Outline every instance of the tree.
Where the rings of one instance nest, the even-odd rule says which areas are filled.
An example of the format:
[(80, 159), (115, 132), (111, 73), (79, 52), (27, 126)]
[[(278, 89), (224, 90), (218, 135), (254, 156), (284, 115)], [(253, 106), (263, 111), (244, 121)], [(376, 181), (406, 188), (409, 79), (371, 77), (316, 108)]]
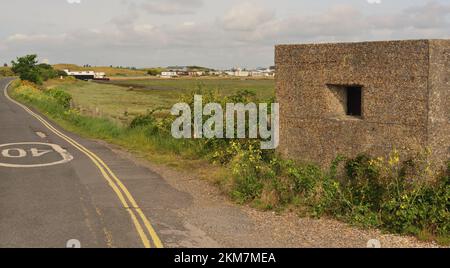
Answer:
[(154, 69), (149, 69), (147, 72), (147, 74), (152, 76), (156, 76), (161, 74), (161, 70), (160, 70), (156, 68), (152, 68)]
[(28, 55), (21, 57), (17, 57), (17, 63), (16, 61), (12, 61), (12, 70), (14, 73), (19, 75), (20, 79), (29, 81), (38, 84), (42, 84), (42, 79), (39, 73), (39, 69), (36, 65), (38, 61), (37, 60), (37, 55), (33, 54), (34, 55)]
[(4, 63), (3, 67), (8, 67), (8, 64), (6, 63)]
[(41, 64), (36, 64), (38, 63), (37, 59), (37, 55), (28, 55), (21, 57), (17, 58), (17, 62), (12, 60), (12, 71), (20, 76), (20, 79), (29, 81), (38, 84), (42, 84), (43, 81), (47, 81), (49, 79), (55, 78), (62, 74), (54, 69), (51, 65), (43, 63)]
[(48, 79), (52, 79), (58, 77), (58, 71), (54, 70), (52, 66), (48, 64), (43, 63), (38, 65), (37, 66), (39, 74), (43, 81), (47, 81)]
[(66, 72), (61, 70), (57, 70), (57, 77), (67, 77), (68, 76)]

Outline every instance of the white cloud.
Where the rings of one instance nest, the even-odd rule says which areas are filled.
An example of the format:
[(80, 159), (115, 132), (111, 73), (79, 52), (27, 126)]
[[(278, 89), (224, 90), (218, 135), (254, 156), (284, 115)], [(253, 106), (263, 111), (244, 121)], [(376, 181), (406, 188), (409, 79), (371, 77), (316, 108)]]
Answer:
[(315, 14), (305, 13), (299, 13), (290, 17), (278, 18), (273, 15), (257, 15), (260, 14), (271, 14), (262, 12), (251, 13), (241, 12), (232, 12), (232, 14), (242, 14), (239, 16), (231, 16), (235, 18), (248, 16), (251, 19), (245, 20), (244, 19), (232, 20), (229, 24), (227, 19), (223, 19), (223, 26), (225, 30), (233, 34), (234, 39), (247, 44), (256, 43), (269, 45), (271, 44), (313, 41), (321, 40), (325, 39), (332, 40), (336, 38), (347, 39), (357, 36), (361, 36), (368, 28), (368, 24), (362, 12), (351, 6), (343, 5), (332, 7), (320, 13)]
[(238, 31), (251, 31), (256, 29), (260, 26), (274, 19), (275, 15), (274, 11), (264, 8), (256, 2), (245, 2), (239, 4), (235, 6), (224, 15), (221, 21), (223, 28), (227, 30)]
[(397, 30), (404, 29), (416, 30), (418, 34), (420, 30), (426, 29), (431, 30), (446, 30), (450, 29), (450, 23), (449, 19), (450, 15), (450, 5), (441, 3), (436, 1), (429, 1), (423, 5), (408, 7), (399, 13), (387, 14), (383, 16), (371, 17), (369, 18), (372, 22), (375, 28)]
[(40, 34), (28, 34), (30, 35), (18, 33), (16, 34), (10, 35), (10, 36), (6, 38), (6, 42), (19, 44), (20, 43), (24, 44), (28, 43), (32, 44), (41, 43), (45, 44), (48, 42), (60, 42), (65, 40), (69, 37), (66, 33), (54, 35)]
[(9, 42), (14, 42), (18, 43), (23, 42), (31, 42), (47, 40), (51, 37), (45, 34), (39, 34), (29, 35), (17, 33), (10, 36), (6, 39), (8, 43)]
[(370, 15), (355, 7), (347, 5), (336, 5), (316, 13), (298, 13), (289, 17), (267, 17), (256, 23), (257, 11), (252, 11), (249, 5), (246, 10), (239, 6), (226, 14), (222, 24), (225, 30), (232, 32), (234, 39), (248, 44), (267, 44), (317, 42), (325, 41), (329, 42), (340, 41), (358, 41), (365, 40), (431, 38), (447, 38), (450, 33), (450, 5), (435, 1), (429, 1), (423, 4), (406, 8), (399, 12), (386, 12), (382, 15)]
[(66, 3), (73, 4), (81, 4), (81, 0), (65, 0), (68, 2)]
[(195, 13), (195, 10), (203, 6), (204, 4), (203, 0), (173, 0), (169, 1), (161, 0), (152, 0), (145, 3), (141, 4), (142, 9), (151, 14), (168, 15), (176, 15), (191, 14)]
[(382, 2), (382, 0), (368, 0), (366, 1), (370, 4), (381, 4)]
[(135, 24), (133, 28), (136, 33), (147, 34), (149, 34), (155, 31), (156, 27), (154, 25), (146, 24)]
[(188, 27), (192, 27), (196, 25), (196, 23), (191, 21), (186, 21), (188, 22), (184, 22), (183, 21), (182, 26)]

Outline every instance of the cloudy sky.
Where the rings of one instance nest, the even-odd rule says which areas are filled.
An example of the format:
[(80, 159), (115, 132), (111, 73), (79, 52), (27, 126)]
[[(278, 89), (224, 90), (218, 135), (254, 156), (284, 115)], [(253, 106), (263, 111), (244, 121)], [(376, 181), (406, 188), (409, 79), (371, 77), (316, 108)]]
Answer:
[(249, 67), (268, 66), (273, 64), (274, 44), (376, 40), (432, 38), (450, 38), (450, 0), (219, 0), (27, 0), (2, 0), (0, 4), (0, 63), (9, 62), (17, 56), (36, 52), (42, 60), (47, 60), (51, 63), (75, 63), (80, 64), (137, 66), (200, 65), (218, 68), (225, 68), (235, 66)]

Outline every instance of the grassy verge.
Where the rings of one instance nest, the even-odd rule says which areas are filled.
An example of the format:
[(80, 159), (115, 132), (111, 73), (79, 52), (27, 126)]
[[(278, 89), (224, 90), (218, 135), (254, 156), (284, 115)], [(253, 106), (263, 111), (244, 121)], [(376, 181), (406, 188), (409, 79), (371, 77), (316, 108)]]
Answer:
[[(437, 173), (431, 172), (426, 150), (404, 161), (400, 161), (400, 156), (394, 151), (389, 158), (378, 158), (362, 155), (352, 159), (337, 158), (329, 169), (323, 170), (312, 164), (295, 163), (278, 157), (274, 151), (259, 150), (259, 140), (176, 140), (170, 136), (171, 117), (155, 117), (153, 113), (147, 113), (136, 117), (128, 126), (118, 125), (108, 119), (92, 117), (80, 114), (79, 110), (70, 108), (71, 95), (57, 87), (49, 89), (40, 89), (31, 84), (20, 82), (13, 84), (12, 96), (20, 101), (33, 106), (67, 129), (87, 137), (105, 140), (147, 157), (148, 159), (180, 168), (192, 170), (200, 167), (203, 171), (203, 177), (208, 177), (220, 186), (224, 193), (228, 194), (236, 202), (268, 210), (281, 210), (290, 209), (304, 215), (316, 217), (329, 216), (359, 226), (379, 228), (394, 233), (415, 235), (422, 239), (433, 239), (443, 244), (449, 244), (450, 220), (450, 169)], [(245, 90), (234, 95), (224, 97), (210, 92), (207, 96), (208, 101), (222, 102), (246, 102), (254, 100), (254, 95)]]

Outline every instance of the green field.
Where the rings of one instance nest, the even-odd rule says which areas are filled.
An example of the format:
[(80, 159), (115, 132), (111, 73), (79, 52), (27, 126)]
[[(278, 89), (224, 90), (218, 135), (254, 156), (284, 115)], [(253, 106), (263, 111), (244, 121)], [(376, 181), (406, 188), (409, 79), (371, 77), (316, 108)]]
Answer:
[(93, 113), (97, 116), (101, 116), (111, 118), (117, 121), (127, 123), (137, 115), (160, 108), (167, 112), (175, 103), (179, 102), (182, 95), (198, 89), (213, 90), (224, 96), (231, 95), (241, 90), (248, 90), (253, 91), (259, 100), (265, 100), (274, 96), (274, 80), (250, 80), (228, 79), (191, 79), (173, 79), (115, 80), (108, 83), (100, 83), (79, 81), (75, 81), (71, 79), (62, 80), (52, 80), (46, 83), (46, 87), (57, 87), (65, 90), (72, 95), (76, 107), (80, 107), (87, 112)]

